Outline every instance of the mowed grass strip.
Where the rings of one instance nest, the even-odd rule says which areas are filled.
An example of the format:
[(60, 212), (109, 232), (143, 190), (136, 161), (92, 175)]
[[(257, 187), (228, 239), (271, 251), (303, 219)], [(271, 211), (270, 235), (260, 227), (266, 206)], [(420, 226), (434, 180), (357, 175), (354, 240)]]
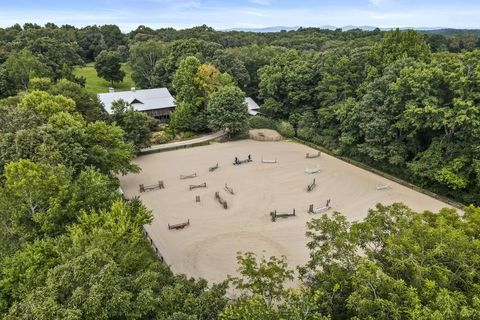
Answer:
[[(108, 89), (111, 85), (111, 83), (97, 76), (96, 71), (94, 67), (94, 62), (86, 64), (84, 67), (76, 67), (74, 70), (74, 74), (77, 76), (82, 76), (86, 78), (86, 83), (85, 87), (87, 91), (93, 94), (104, 93), (108, 92)], [(126, 63), (122, 64), (122, 69), (126, 74), (124, 78), (123, 82), (117, 83), (114, 84), (115, 91), (125, 91), (130, 89), (135, 86), (134, 82), (131, 78), (131, 69)]]

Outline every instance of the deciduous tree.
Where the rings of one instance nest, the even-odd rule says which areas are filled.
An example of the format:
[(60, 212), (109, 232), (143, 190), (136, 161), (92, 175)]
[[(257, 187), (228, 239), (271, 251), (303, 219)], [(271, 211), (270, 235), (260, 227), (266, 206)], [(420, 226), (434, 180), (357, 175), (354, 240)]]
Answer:
[(113, 86), (115, 82), (121, 82), (125, 76), (125, 72), (121, 68), (121, 62), (120, 55), (115, 51), (107, 51), (103, 50), (95, 59), (95, 68), (98, 76), (106, 80), (111, 82), (112, 86)]
[(209, 98), (207, 109), (209, 128), (213, 130), (224, 130), (228, 129), (230, 133), (234, 135), (246, 131), (248, 118), (247, 107), (245, 100), (245, 95), (238, 87), (232, 86), (225, 86), (212, 94)]

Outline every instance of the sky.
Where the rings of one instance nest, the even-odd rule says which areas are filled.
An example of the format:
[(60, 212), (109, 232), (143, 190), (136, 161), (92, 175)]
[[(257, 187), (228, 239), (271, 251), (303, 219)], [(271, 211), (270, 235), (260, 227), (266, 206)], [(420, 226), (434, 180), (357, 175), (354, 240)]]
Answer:
[(425, 27), (480, 28), (480, 0), (458, 0), (454, 1), (438, 0), (296, 0), (235, 0), (229, 1), (209, 0), (40, 0), (0, 0), (0, 27), (6, 27), (17, 23), (34, 22), (42, 25), (49, 21), (59, 25), (68, 24), (78, 26), (110, 24), (116, 24), (124, 31), (129, 31), (142, 24), (151, 28), (170, 27), (180, 29), (205, 24), (216, 29), (243, 28), (258, 28), (276, 26), (293, 26), (316, 27), (329, 25), (339, 27), (350, 25), (361, 26), (365, 25), (388, 28), (393, 27)]

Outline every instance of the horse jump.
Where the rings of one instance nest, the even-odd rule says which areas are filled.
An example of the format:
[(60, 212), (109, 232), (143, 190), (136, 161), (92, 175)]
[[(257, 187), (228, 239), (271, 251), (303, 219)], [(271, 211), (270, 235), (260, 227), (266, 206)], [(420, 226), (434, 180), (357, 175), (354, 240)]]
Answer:
[(316, 214), (320, 213), (325, 212), (331, 209), (330, 202), (332, 200), (328, 199), (324, 207), (314, 208), (314, 206), (312, 203), (309, 207), (308, 213)]
[(246, 163), (254, 161), (251, 159), (251, 155), (249, 154), (247, 158), (248, 159), (240, 160), (239, 161), (238, 157), (235, 157), (235, 159), (233, 165), (240, 165)]
[(204, 184), (194, 185), (189, 185), (189, 189), (190, 191), (198, 188), (206, 188), (207, 186), (206, 182), (202, 183)]
[(157, 184), (149, 185), (145, 186), (144, 184), (140, 184), (139, 187), (140, 193), (150, 191), (157, 189), (163, 189), (165, 188), (164, 183), (163, 181), (158, 181), (158, 183)]
[(224, 186), (225, 191), (229, 192), (230, 194), (234, 195), (234, 193), (233, 188), (227, 186), (229, 185), (225, 184), (225, 188)]
[(219, 168), (219, 164), (217, 163), (215, 166), (209, 167), (209, 172), (212, 172), (218, 169)]
[(315, 168), (308, 168), (308, 166), (305, 170), (305, 173), (310, 174), (318, 173), (320, 170), (320, 168), (319, 167)]
[(287, 218), (296, 216), (295, 210), (294, 208), (292, 213), (277, 213), (277, 210), (270, 212), (272, 222), (275, 222), (277, 218)]
[(320, 157), (321, 153), (319, 150), (318, 153), (314, 154), (306, 153), (306, 158), (309, 159), (316, 158)]
[(224, 209), (227, 209), (228, 208), (227, 201), (220, 196), (219, 192), (215, 192), (215, 199), (222, 205)]
[(376, 188), (377, 191), (388, 189), (391, 189), (392, 188), (391, 185), (387, 184), (388, 185), (377, 185)]
[(174, 224), (172, 225), (168, 224), (168, 228), (169, 230), (173, 230), (176, 229), (174, 230), (184, 229), (185, 227), (190, 225), (189, 219), (188, 218), (187, 222), (180, 223), (178, 224)]
[(197, 173), (192, 173), (194, 174), (184, 175), (180, 175), (180, 179), (183, 179), (181, 180), (186, 179), (193, 178), (197, 177)]
[(262, 158), (261, 161), (263, 163), (269, 163), (274, 164), (272, 163), (277, 163), (277, 159), (275, 158), (274, 160), (270, 159), (271, 160), (265, 159)]
[(307, 192), (309, 192), (313, 190), (316, 186), (316, 182), (315, 178), (314, 178), (312, 183), (307, 186)]

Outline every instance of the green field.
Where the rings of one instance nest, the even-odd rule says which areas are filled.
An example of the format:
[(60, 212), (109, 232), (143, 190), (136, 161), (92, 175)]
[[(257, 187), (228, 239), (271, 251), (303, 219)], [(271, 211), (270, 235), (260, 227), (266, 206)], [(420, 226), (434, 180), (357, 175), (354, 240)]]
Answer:
[[(84, 76), (86, 79), (86, 83), (85, 87), (88, 92), (95, 94), (108, 92), (108, 89), (111, 85), (111, 83), (103, 79), (98, 77), (96, 71), (94, 67), (94, 63), (89, 63), (82, 67), (76, 67), (74, 70), (74, 74), (77, 76)], [(126, 74), (123, 82), (119, 83), (115, 83), (114, 87), (116, 91), (125, 91), (130, 89), (135, 86), (131, 78), (131, 71), (130, 67), (126, 64), (122, 64), (122, 69)]]

